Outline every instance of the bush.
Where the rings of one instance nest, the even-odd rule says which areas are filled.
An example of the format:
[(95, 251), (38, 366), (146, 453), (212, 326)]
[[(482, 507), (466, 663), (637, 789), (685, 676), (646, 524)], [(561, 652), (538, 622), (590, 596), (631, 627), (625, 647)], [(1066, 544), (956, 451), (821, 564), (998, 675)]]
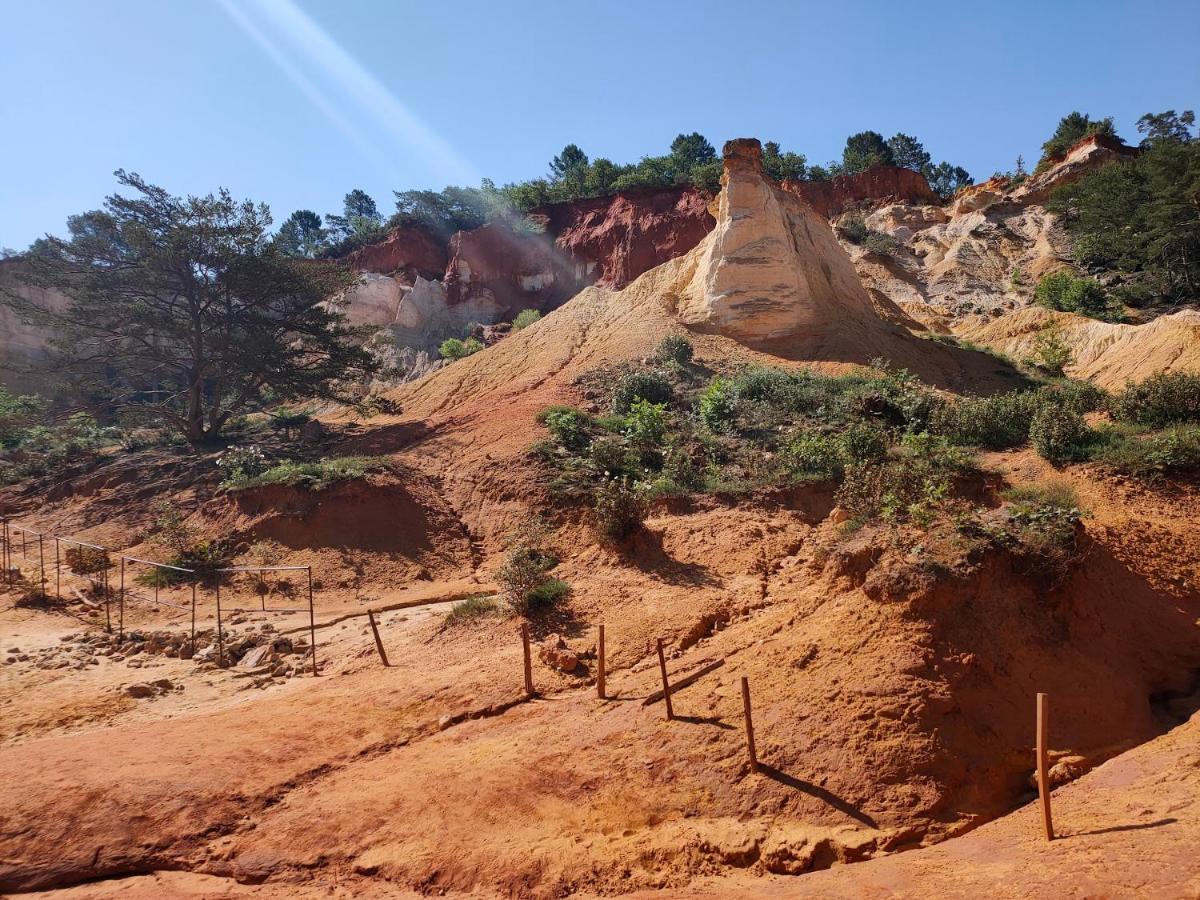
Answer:
[(837, 229), (846, 240), (857, 245), (863, 244), (871, 233), (861, 216), (847, 216), (838, 223)]
[(656, 351), (655, 358), (662, 363), (673, 363), (680, 366), (689, 365), (693, 360), (694, 352), (692, 345), (686, 338), (678, 335), (668, 335), (660, 343)]
[(844, 460), (843, 449), (834, 437), (814, 432), (802, 432), (793, 436), (784, 447), (781, 456), (781, 461), (784, 468), (790, 475), (804, 479), (825, 479), (840, 478), (844, 470)]
[(643, 399), (638, 399), (632, 404), (623, 429), (624, 434), (632, 445), (641, 449), (653, 449), (661, 446), (666, 436), (667, 431), (666, 404), (652, 403)]
[(876, 231), (870, 230), (862, 242), (863, 247), (869, 252), (879, 256), (893, 256), (900, 252), (902, 245), (892, 236)]
[(926, 524), (939, 506), (949, 499), (954, 474), (969, 467), (972, 459), (961, 449), (950, 445), (945, 439), (925, 433), (905, 435), (897, 454), (884, 460), (847, 467), (844, 481), (836, 496), (837, 503), (859, 523), (878, 518), (890, 523), (909, 521)]
[(1083, 381), (1063, 380), (1043, 387), (1040, 392), (1041, 403), (1052, 403), (1079, 414), (1107, 409), (1110, 401), (1109, 395), (1102, 389), (1088, 382)]
[(965, 446), (976, 446), (995, 450), (1006, 449), (1022, 445), (1028, 440), (1030, 424), (1041, 401), (1036, 392), (1013, 392), (989, 397), (964, 397), (936, 408), (931, 417), (931, 431), (945, 437), (953, 443)]
[(512, 325), (512, 330), (517, 331), (521, 330), (535, 323), (541, 319), (542, 315), (537, 309), (522, 309), (513, 320)]
[(1138, 384), (1129, 384), (1113, 405), (1113, 414), (1119, 419), (1151, 427), (1160, 428), (1175, 424), (1200, 421), (1200, 374), (1178, 373), (1159, 373)]
[(612, 409), (615, 414), (624, 415), (628, 413), (633, 403), (640, 399), (655, 403), (668, 403), (672, 399), (673, 391), (669, 378), (662, 372), (653, 371), (649, 372), (630, 372), (620, 378), (612, 396)]
[(507, 600), (514, 610), (523, 615), (527, 614), (546, 599), (547, 595), (538, 591), (550, 580), (547, 573), (559, 563), (557, 557), (543, 546), (543, 534), (535, 529), (533, 533), (515, 541), (510, 547), (504, 563), (497, 572), (497, 579)]
[(662, 474), (671, 486), (684, 491), (702, 489), (704, 482), (703, 473), (696, 465), (686, 447), (675, 444), (668, 447), (664, 457), (662, 469)]
[(439, 348), (439, 353), (442, 358), (452, 361), (460, 360), (484, 349), (484, 345), (477, 338), (471, 337), (464, 340), (451, 338), (442, 342)]
[(1094, 438), (1095, 434), (1078, 413), (1052, 404), (1046, 404), (1036, 412), (1030, 424), (1029, 435), (1031, 443), (1039, 455), (1051, 462), (1057, 464), (1084, 458), (1087, 453), (1087, 448)]
[(227, 490), (240, 490), (270, 485), (301, 486), (314, 491), (322, 490), (337, 482), (361, 478), (370, 472), (384, 470), (393, 465), (388, 457), (338, 457), (312, 462), (290, 460), (279, 463), (256, 475), (240, 479), (226, 479), (222, 484)]
[(454, 604), (443, 620), (442, 627), (452, 627), (466, 624), (487, 617), (495, 615), (499, 612), (499, 608), (494, 598), (483, 596), (473, 596)]
[(570, 594), (570, 585), (564, 580), (557, 578), (549, 578), (529, 593), (529, 608), (549, 607), (553, 606), (565, 599)]
[(1076, 313), (1106, 321), (1119, 321), (1122, 317), (1119, 307), (1107, 298), (1103, 289), (1094, 279), (1076, 276), (1066, 270), (1044, 276), (1037, 285), (1034, 292), (1034, 300), (1049, 309)]
[(606, 480), (597, 488), (594, 508), (596, 527), (601, 537), (613, 542), (620, 542), (632, 536), (641, 528), (647, 511), (647, 506), (643, 492), (636, 484), (632, 485), (624, 478), (612, 478)]
[(1068, 484), (1050, 483), (1045, 485), (1029, 485), (1009, 490), (1004, 497), (1009, 501), (1006, 536), (1014, 540), (1023, 556), (1035, 560), (1037, 569), (1060, 578), (1079, 560), (1077, 524), (1082, 516), (1077, 496)]
[(570, 452), (582, 452), (590, 445), (591, 439), (588, 429), (593, 424), (590, 416), (583, 412), (574, 408), (565, 406), (556, 406), (544, 409), (537, 416), (538, 422), (546, 427), (560, 446)]
[(1134, 435), (1119, 435), (1102, 444), (1095, 457), (1101, 463), (1118, 470), (1142, 478), (1153, 480), (1166, 475), (1192, 474), (1200, 471), (1200, 428), (1193, 426), (1179, 426), (1145, 437)]
[(731, 431), (736, 421), (737, 407), (737, 391), (735, 385), (727, 379), (714, 378), (701, 394), (697, 404), (697, 411), (700, 419), (709, 430), (716, 432)]
[(244, 447), (233, 447), (218, 456), (216, 464), (224, 474), (222, 486), (231, 487), (243, 484), (267, 471), (270, 467), (262, 450), (256, 444)]
[(589, 453), (591, 464), (596, 473), (604, 477), (615, 477), (636, 473), (639, 464), (623, 440), (610, 437), (602, 437), (593, 441)]
[(1074, 354), (1071, 348), (1061, 336), (1061, 331), (1055, 324), (1039, 332), (1034, 340), (1033, 365), (1050, 375), (1063, 376), (1065, 367), (1074, 361)]
[(845, 462), (850, 465), (874, 462), (884, 458), (891, 443), (890, 436), (885, 429), (870, 423), (855, 423), (846, 427), (838, 437), (837, 446)]

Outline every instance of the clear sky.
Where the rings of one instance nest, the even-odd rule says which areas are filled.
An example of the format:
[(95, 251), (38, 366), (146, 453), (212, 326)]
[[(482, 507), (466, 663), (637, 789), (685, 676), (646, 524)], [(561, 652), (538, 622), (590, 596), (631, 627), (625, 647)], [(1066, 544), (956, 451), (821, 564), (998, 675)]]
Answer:
[(756, 3), (698, 0), (486, 0), (0, 0), (0, 245), (20, 250), (46, 231), (63, 233), (66, 215), (96, 207), (115, 186), (111, 171), (123, 166), (176, 193), (206, 193), (219, 186), (270, 204), (278, 224), (296, 207), (337, 212), (348, 189), (362, 187), (390, 214), (393, 190), (477, 182), (485, 174), (499, 183), (542, 175), (548, 160), (568, 142), (621, 163), (664, 151), (676, 133), (699, 130), (717, 146), (735, 136), (770, 138), (820, 164), (838, 156), (847, 134), (864, 129), (915, 134), (935, 157), (965, 166), (978, 179), (1011, 167), (1018, 153), (1032, 162), (1060, 116), (1073, 109), (1115, 117), (1120, 134), (1135, 141), (1134, 122), (1143, 112), (1200, 107), (1200, 3), (1195, 0), (1010, 0), (1004, 3), (762, 0)]

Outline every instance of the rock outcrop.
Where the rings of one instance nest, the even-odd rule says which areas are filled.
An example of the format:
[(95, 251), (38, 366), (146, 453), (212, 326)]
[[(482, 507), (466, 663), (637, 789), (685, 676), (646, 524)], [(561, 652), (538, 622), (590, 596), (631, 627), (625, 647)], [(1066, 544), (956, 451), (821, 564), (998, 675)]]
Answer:
[(943, 202), (931, 188), (922, 173), (895, 166), (878, 165), (864, 171), (846, 176), (838, 176), (826, 181), (784, 181), (782, 186), (784, 190), (801, 198), (827, 219), (831, 219), (856, 206), (892, 202), (939, 205)]
[(556, 246), (576, 262), (576, 277), (601, 287), (620, 289), (649, 269), (692, 250), (712, 229), (715, 221), (709, 209), (713, 198), (708, 192), (689, 186), (669, 188), (645, 188), (629, 190), (610, 196), (550, 205), (533, 210), (530, 217), (545, 222), (546, 232), (554, 236)]
[(760, 142), (742, 138), (725, 144), (723, 189), (718, 199), (717, 226), (697, 250), (696, 269), (679, 302), (678, 317), (686, 324), (752, 342), (853, 334), (856, 323), (887, 328), (876, 314), (868, 294), (826, 220), (811, 205), (775, 185), (763, 174)]
[(1102, 134), (1093, 134), (1082, 139), (1070, 148), (1062, 158), (1057, 160), (1042, 173), (1031, 176), (1013, 191), (1012, 200), (1024, 204), (1039, 204), (1045, 202), (1054, 188), (1079, 180), (1083, 175), (1109, 164), (1132, 159), (1137, 156), (1139, 150), (1124, 144), (1118, 139)]
[(409, 226), (394, 228), (383, 241), (362, 247), (345, 257), (345, 261), (353, 271), (361, 273), (400, 274), (407, 276), (410, 283), (417, 276), (429, 279), (440, 278), (446, 269), (447, 257), (445, 242), (424, 228)]
[(508, 222), (499, 220), (470, 231), (460, 231), (451, 238), (444, 283), (449, 304), (460, 304), (476, 298), (494, 304), (510, 317), (525, 308), (534, 308), (544, 312), (571, 296), (587, 283), (585, 271), (557, 249), (550, 235), (514, 229)]

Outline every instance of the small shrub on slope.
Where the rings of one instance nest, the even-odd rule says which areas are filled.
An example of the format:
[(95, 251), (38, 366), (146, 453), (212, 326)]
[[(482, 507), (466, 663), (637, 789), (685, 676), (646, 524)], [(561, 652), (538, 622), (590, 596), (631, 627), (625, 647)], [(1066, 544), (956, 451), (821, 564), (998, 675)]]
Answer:
[(1036, 412), (1031, 422), (1029, 432), (1030, 442), (1039, 455), (1053, 463), (1061, 463), (1086, 458), (1088, 445), (1094, 440), (1095, 434), (1078, 413), (1053, 404), (1046, 404)]
[(1113, 415), (1119, 419), (1151, 427), (1160, 428), (1171, 425), (1200, 421), (1200, 374), (1182, 373), (1159, 373), (1140, 383), (1128, 385), (1122, 394), (1117, 397), (1113, 404)]

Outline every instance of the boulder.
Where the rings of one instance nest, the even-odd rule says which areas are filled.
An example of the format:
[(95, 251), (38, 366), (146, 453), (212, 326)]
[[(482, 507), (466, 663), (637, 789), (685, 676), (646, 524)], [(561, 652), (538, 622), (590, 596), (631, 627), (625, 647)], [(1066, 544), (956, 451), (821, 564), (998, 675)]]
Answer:
[(447, 256), (445, 241), (426, 229), (418, 226), (402, 226), (392, 230), (383, 241), (365, 246), (349, 254), (343, 260), (353, 271), (361, 273), (402, 274), (411, 282), (418, 276), (430, 279), (440, 277), (446, 268)]
[(552, 668), (567, 674), (573, 674), (578, 670), (581, 664), (578, 656), (558, 634), (552, 634), (543, 641), (539, 649), (539, 657), (541, 661)]

